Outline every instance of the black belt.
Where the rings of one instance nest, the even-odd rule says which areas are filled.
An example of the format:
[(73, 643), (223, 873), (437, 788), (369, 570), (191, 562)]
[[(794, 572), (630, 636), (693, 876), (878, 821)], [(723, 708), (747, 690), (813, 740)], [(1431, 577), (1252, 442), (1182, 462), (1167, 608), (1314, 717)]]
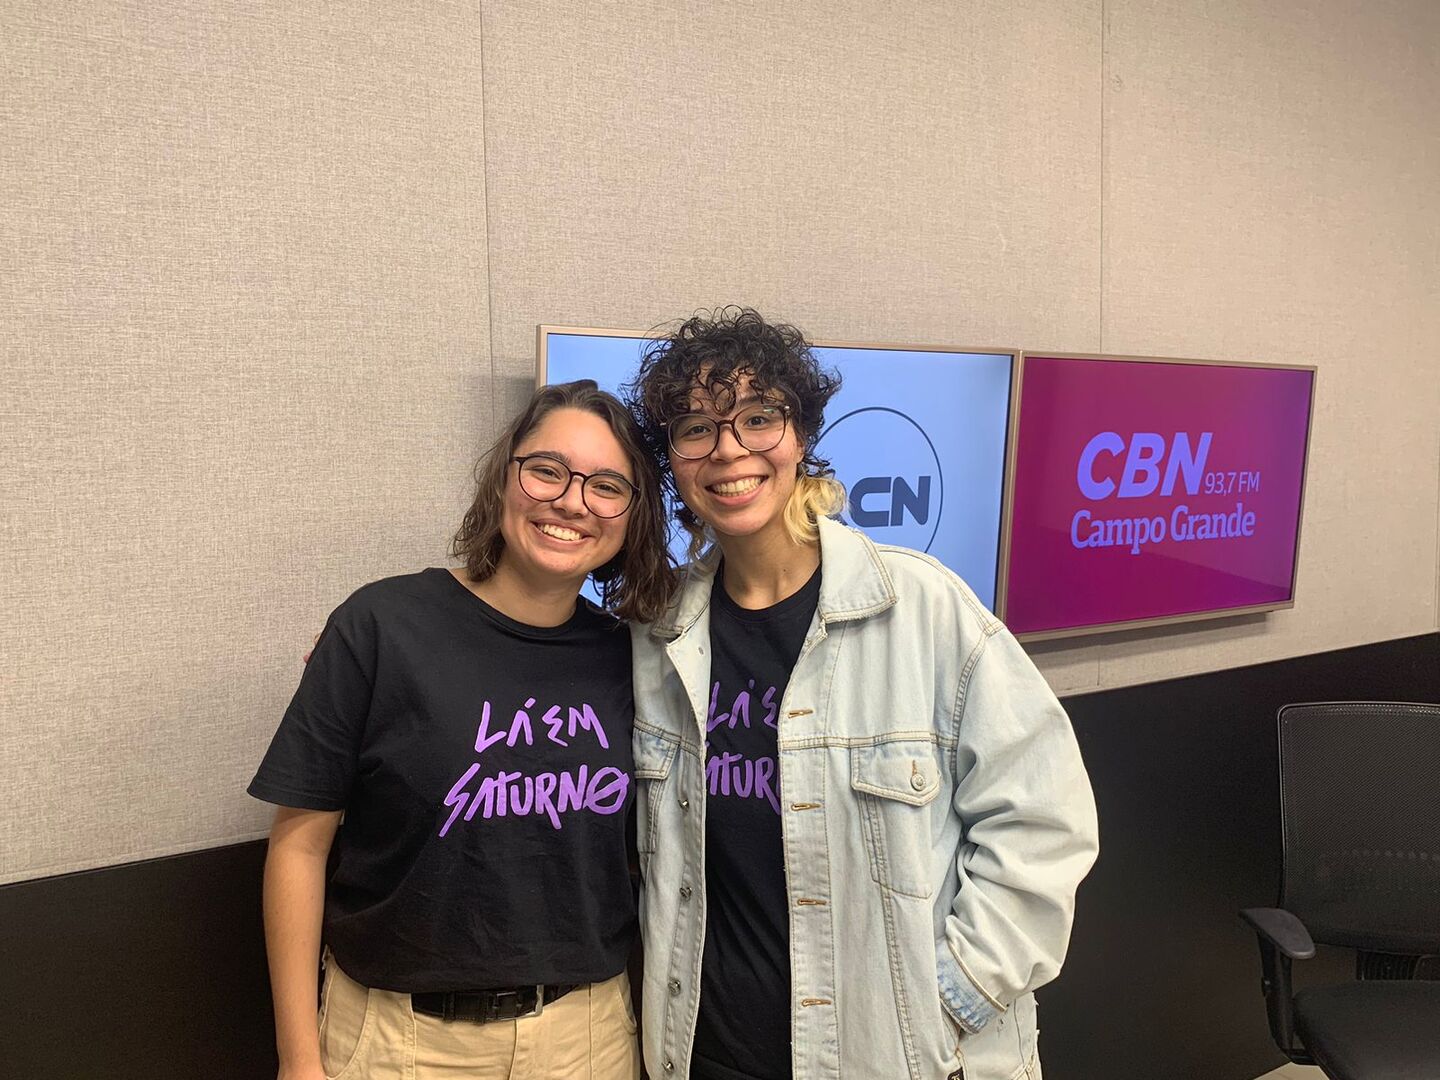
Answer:
[(452, 1021), (459, 1020), (481, 1023), (515, 1019), (541, 1014), (543, 1007), (584, 984), (553, 984), (494, 990), (416, 993), (410, 995), (412, 1011)]

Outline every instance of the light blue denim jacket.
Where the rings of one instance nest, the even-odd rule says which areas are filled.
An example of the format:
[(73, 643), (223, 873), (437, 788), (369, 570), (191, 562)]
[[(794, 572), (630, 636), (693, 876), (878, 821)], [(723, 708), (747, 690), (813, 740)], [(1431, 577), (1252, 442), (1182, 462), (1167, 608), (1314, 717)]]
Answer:
[[(925, 554), (877, 545), (859, 533), (827, 519), (820, 524), (822, 576), (818, 606), (780, 707), (778, 727), (783, 846), (790, 905), (793, 1061), (795, 1080), (935, 1080), (960, 1074), (967, 1080), (1039, 1078), (1033, 989), (1056, 976), (1068, 945), (1076, 888), (1098, 853), (1092, 791), (1066, 714), (1018, 644), (959, 578)], [(643, 1028), (645, 1061), (652, 1080), (688, 1076), (705, 935), (705, 732), (710, 680), (709, 600), (719, 552), (713, 551), (690, 567), (672, 608), (655, 624), (634, 626), (635, 752), (644, 946)]]

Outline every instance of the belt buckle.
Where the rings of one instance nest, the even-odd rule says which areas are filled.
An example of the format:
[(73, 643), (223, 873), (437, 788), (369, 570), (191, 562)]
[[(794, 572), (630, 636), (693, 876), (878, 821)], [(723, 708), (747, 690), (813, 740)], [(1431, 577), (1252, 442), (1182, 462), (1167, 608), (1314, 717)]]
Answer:
[(493, 1019), (499, 1019), (499, 1005), (501, 1000), (506, 997), (512, 997), (516, 999), (516, 1010), (512, 1017), (516, 1020), (540, 1015), (543, 1011), (544, 1005), (544, 984), (536, 984), (535, 989), (535, 1006), (527, 1011), (518, 1011), (520, 996), (523, 991), (519, 989), (495, 992), (494, 997)]

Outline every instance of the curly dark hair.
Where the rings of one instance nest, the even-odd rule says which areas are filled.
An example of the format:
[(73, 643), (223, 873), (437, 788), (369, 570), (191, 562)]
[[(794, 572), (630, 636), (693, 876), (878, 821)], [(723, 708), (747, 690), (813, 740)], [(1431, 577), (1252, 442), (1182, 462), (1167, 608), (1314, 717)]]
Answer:
[(707, 392), (721, 412), (730, 410), (742, 374), (757, 393), (779, 392), (794, 409), (793, 419), (802, 440), (806, 470), (818, 475), (828, 472), (829, 462), (813, 453), (823, 422), (824, 408), (841, 386), (839, 374), (821, 367), (803, 333), (791, 324), (769, 323), (756, 310), (732, 305), (696, 313), (671, 333), (657, 338), (644, 352), (636, 378), (624, 391), (664, 471), (668, 472), (669, 458), (664, 423), (691, 410), (691, 394), (698, 386)]
[(751, 388), (758, 394), (779, 393), (793, 409), (792, 421), (802, 443), (804, 474), (820, 479), (830, 475), (830, 463), (814, 452), (824, 420), (824, 408), (841, 386), (839, 374), (821, 367), (802, 331), (790, 324), (768, 322), (752, 308), (730, 305), (699, 311), (668, 334), (659, 334), (645, 350), (635, 379), (625, 387), (627, 403), (638, 420), (650, 451), (659, 463), (666, 490), (675, 503), (677, 517), (694, 538), (702, 528), (692, 512), (681, 503), (675, 487), (666, 426), (669, 421), (692, 410), (691, 396), (696, 387), (705, 390), (721, 413), (732, 408), (741, 377), (748, 377)]
[(625, 405), (590, 379), (541, 387), (479, 460), (474, 468), (475, 494), (450, 547), (452, 556), (463, 561), (468, 578), (478, 583), (495, 574), (505, 545), (500, 525), (510, 466), (518, 446), (547, 415), (560, 408), (572, 408), (591, 413), (605, 420), (624, 451), (635, 475), (636, 495), (629, 514), (623, 548), (611, 562), (591, 573), (606, 607), (625, 620), (652, 621), (662, 613), (676, 582), (675, 568), (667, 548), (668, 535), (660, 472), (646, 445), (646, 439)]

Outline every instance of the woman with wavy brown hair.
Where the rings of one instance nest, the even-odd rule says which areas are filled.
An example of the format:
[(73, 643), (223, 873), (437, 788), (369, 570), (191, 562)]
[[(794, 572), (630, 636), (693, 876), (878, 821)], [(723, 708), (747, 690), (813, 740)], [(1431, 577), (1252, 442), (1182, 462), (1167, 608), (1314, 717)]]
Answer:
[[(249, 792), (277, 805), (263, 889), (281, 1080), (340, 1078), (427, 1080), (444, 1075), (632, 1080), (640, 1070), (625, 969), (636, 933), (636, 907), (627, 854), (627, 825), (633, 800), (631, 646), (625, 625), (577, 595), (592, 574), (618, 616), (645, 621), (659, 615), (672, 584), (658, 474), (629, 413), (586, 381), (542, 388), (476, 466), (476, 494), (453, 543), (461, 569), (434, 568), (365, 585), (333, 612)], [(321, 946), (326, 977), (318, 1023), (315, 1008)]]

